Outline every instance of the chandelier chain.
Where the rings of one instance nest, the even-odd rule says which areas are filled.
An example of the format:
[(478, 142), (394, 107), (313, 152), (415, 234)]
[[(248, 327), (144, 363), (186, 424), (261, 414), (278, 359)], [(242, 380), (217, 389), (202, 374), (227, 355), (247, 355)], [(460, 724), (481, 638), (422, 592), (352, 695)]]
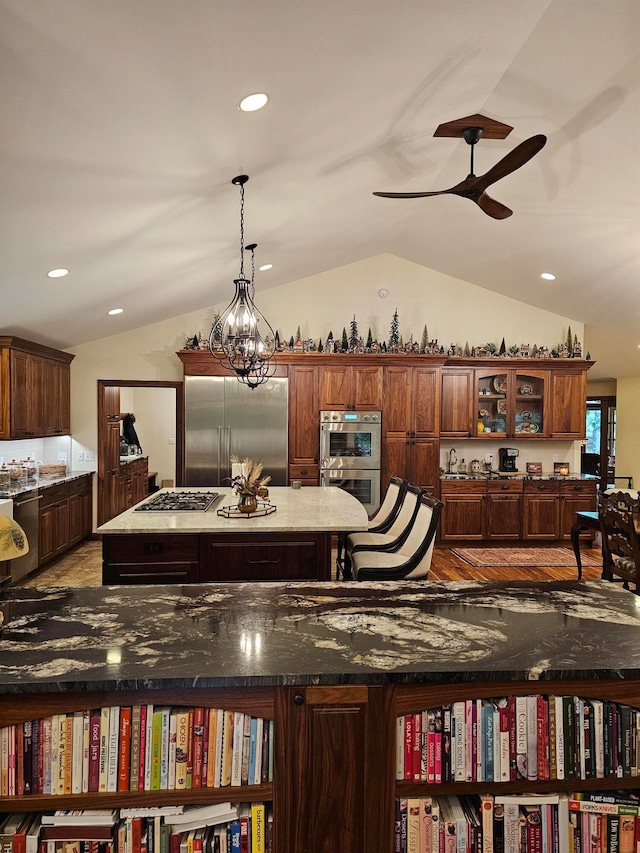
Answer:
[(240, 217), (240, 278), (244, 278), (244, 198), (245, 194), (244, 183), (240, 184), (241, 194)]
[(251, 297), (253, 301), (255, 298), (255, 247), (251, 249)]

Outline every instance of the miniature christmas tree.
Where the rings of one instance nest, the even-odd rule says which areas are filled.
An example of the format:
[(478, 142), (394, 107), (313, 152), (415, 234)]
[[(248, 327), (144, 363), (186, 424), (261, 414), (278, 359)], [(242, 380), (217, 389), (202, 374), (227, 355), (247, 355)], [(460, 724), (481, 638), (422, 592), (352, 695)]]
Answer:
[(586, 360), (591, 360), (591, 356), (590, 351), (587, 351), (586, 358)]
[(577, 334), (574, 334), (572, 349), (571, 350), (572, 354), (573, 354), (577, 352), (579, 348), (579, 344), (577, 336)]
[(470, 342), (466, 341), (464, 349), (464, 355), (465, 357), (469, 357), (471, 353), (469, 343)]
[(297, 341), (301, 341), (302, 340), (301, 335), (301, 329), (299, 325), (297, 328), (295, 340)]
[(358, 327), (355, 314), (350, 324), (350, 332), (348, 340), (350, 350), (357, 350), (359, 334), (358, 333)]
[(568, 328), (567, 339), (566, 341), (567, 345), (567, 352), (568, 356), (571, 356), (573, 349), (573, 338), (572, 333), (570, 325)]
[(325, 351), (329, 353), (334, 353), (334, 337), (331, 329), (325, 343)]
[[(214, 316), (210, 338), (213, 343), (220, 343), (222, 340), (223, 328), (220, 314), (216, 312)], [(194, 338), (194, 347), (197, 347), (197, 342)]]
[(518, 355), (519, 351), (519, 346), (515, 344), (510, 347), (509, 348), (508, 352), (511, 357), (515, 357)]
[(499, 356), (505, 356), (506, 354), (506, 349), (505, 338), (503, 337), (499, 350)]
[(349, 343), (347, 334), (345, 326), (343, 328), (341, 346), (341, 352), (347, 352), (349, 348)]
[(373, 344), (372, 332), (370, 327), (369, 326), (368, 334), (366, 342), (366, 351), (370, 351)]
[(486, 345), (487, 353), (492, 356), (495, 355), (497, 348), (494, 342), (488, 342)]
[(322, 340), (320, 339), (318, 343), (317, 351), (321, 354), (324, 350)]
[(400, 346), (399, 321), (397, 307), (394, 312), (390, 329), (389, 338), (389, 348), (396, 347)]
[(534, 344), (532, 349), (531, 356), (531, 357), (536, 358), (538, 357), (538, 352), (539, 352), (537, 344)]
[(293, 351), (295, 341), (293, 336), (291, 336), (289, 343), (289, 347), (290, 351)]
[(420, 347), (420, 353), (424, 353), (427, 351), (429, 342), (428, 336), (427, 325), (425, 324), (423, 329)]

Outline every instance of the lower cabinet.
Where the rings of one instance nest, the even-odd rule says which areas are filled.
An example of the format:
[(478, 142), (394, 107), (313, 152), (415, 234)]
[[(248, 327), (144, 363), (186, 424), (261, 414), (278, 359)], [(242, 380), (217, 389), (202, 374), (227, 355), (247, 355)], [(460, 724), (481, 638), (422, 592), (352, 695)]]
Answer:
[(443, 504), (440, 526), (440, 541), (453, 541), (510, 540), (517, 541), (551, 541), (568, 540), (578, 511), (594, 511), (596, 507), (596, 482), (591, 480), (513, 480), (443, 480), (441, 484), (441, 497)]
[(138, 584), (197, 583), (200, 579), (200, 538), (198, 534), (176, 534), (153, 535), (151, 534), (122, 534), (110, 536), (103, 535), (103, 569), (102, 578), (103, 584)]
[(92, 475), (88, 474), (75, 480), (42, 488), (39, 516), (39, 546), (38, 567), (43, 566), (52, 560), (61, 556), (91, 534), (92, 526)]
[(426, 488), (430, 493), (434, 494), (438, 483), (439, 445), (438, 439), (397, 436), (387, 437), (382, 440), (382, 461), (381, 492), (384, 493), (391, 477), (401, 477), (422, 488)]
[(148, 460), (146, 457), (129, 463), (122, 463), (119, 468), (118, 483), (118, 512), (120, 513), (130, 508), (145, 498), (148, 494)]
[[(102, 730), (109, 733), (118, 755), (117, 786), (107, 791), (72, 792), (56, 795), (36, 791), (29, 797), (1, 794), (0, 813), (27, 811), (32, 800), (32, 811), (138, 808), (181, 804), (262, 803), (273, 816), (271, 847), (276, 853), (343, 853), (389, 853), (422, 848), (396, 845), (396, 800), (500, 793), (533, 795), (579, 791), (626, 789), (637, 794), (640, 779), (627, 764), (595, 777), (578, 758), (585, 753), (582, 732), (591, 731), (616, 740), (616, 725), (625, 733), (635, 731), (635, 719), (640, 701), (640, 682), (636, 679), (475, 680), (442, 673), (437, 684), (403, 683), (245, 687), (183, 687), (97, 691), (70, 690), (52, 693), (6, 693), (0, 696), (0, 726), (45, 732), (47, 719), (100, 718), (100, 710), (111, 709)], [(200, 726), (199, 720), (211, 721), (211, 709), (221, 709), (226, 726), (244, 724), (247, 717), (261, 721), (273, 759), (257, 784), (195, 785), (178, 790), (166, 783), (163, 789), (139, 788), (138, 777), (120, 770), (135, 761), (136, 736), (140, 745), (142, 708), (146, 714), (187, 715), (180, 735), (193, 758), (193, 773), (204, 755), (204, 729), (211, 739), (211, 726)], [(503, 781), (487, 780), (488, 772), (481, 761), (464, 762), (489, 733), (488, 722), (508, 734), (502, 757), (507, 775)], [(556, 767), (536, 752), (538, 741), (556, 753), (560, 727), (564, 743), (572, 746), (561, 781)], [(217, 759), (222, 762), (227, 749), (231, 766), (234, 749), (242, 751), (242, 739), (228, 738)], [(442, 759), (435, 766), (428, 753), (430, 715), (434, 720), (434, 754)], [(587, 713), (605, 707), (605, 715), (587, 729)], [(82, 739), (69, 738), (69, 752), (82, 747)], [(515, 731), (527, 733), (522, 751)], [(496, 725), (494, 711), (505, 708), (503, 729), (501, 712)], [(608, 753), (602, 757), (605, 766), (613, 767)], [(481, 849), (481, 821), (476, 838)], [(138, 726), (122, 723), (137, 718)], [(99, 739), (96, 757), (88, 760), (99, 762)], [(22, 772), (17, 764), (18, 789)], [(385, 678), (374, 670), (372, 678)]]

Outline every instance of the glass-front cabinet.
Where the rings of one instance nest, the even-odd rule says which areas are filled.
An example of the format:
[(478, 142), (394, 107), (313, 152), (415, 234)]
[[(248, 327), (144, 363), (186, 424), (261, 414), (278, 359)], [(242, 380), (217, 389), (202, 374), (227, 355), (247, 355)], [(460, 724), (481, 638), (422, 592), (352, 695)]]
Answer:
[(548, 371), (527, 370), (523, 371), (511, 368), (504, 369), (480, 369), (475, 371), (475, 399), (477, 417), (475, 433), (477, 437), (498, 438), (506, 437), (533, 438), (546, 437), (548, 432), (546, 425), (548, 386)]

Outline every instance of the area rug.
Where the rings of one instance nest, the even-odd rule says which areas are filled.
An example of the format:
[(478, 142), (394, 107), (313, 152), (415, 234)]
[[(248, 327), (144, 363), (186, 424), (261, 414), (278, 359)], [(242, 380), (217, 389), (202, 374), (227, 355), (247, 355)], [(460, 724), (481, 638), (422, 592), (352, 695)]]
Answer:
[[(487, 548), (478, 547), (474, 548), (452, 548), (452, 553), (474, 567), (576, 567), (575, 555), (572, 550), (564, 547), (514, 548)], [(602, 565), (601, 561), (581, 552), (581, 558), (583, 566), (597, 567)]]

